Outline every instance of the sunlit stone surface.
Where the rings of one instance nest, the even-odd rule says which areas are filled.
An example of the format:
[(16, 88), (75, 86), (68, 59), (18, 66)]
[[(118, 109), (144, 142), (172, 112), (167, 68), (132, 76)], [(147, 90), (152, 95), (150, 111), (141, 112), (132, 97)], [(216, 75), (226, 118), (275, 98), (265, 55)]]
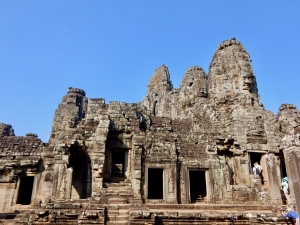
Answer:
[[(42, 143), (38, 136), (30, 133), (23, 137), (16, 137), (11, 125), (0, 123), (0, 221), (5, 224), (229, 224), (232, 216), (237, 216), (236, 224), (286, 224), (279, 210), (287, 208), (286, 201), (280, 185), (282, 177), (289, 176), (291, 207), (299, 207), (300, 197), (300, 112), (293, 104), (281, 104), (277, 117), (271, 111), (266, 111), (260, 101), (256, 80), (249, 55), (240, 42), (232, 39), (221, 42), (213, 58), (207, 75), (199, 65), (188, 68), (178, 89), (174, 89), (167, 66), (163, 65), (156, 69), (149, 82), (147, 94), (140, 103), (130, 104), (119, 102), (105, 102), (104, 98), (88, 99), (85, 92), (77, 88), (69, 88), (55, 112), (49, 143)], [(252, 166), (256, 161), (263, 167), (262, 177), (252, 174)]]

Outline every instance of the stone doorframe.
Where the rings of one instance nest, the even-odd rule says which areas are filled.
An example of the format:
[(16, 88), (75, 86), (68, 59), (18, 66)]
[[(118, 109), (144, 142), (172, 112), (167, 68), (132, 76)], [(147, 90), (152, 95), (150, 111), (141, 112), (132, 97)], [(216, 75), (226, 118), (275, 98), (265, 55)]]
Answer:
[(267, 167), (266, 156), (267, 151), (253, 150), (248, 150), (249, 164), (249, 171), (250, 175), (252, 174), (253, 162), (251, 162), (250, 154), (253, 153), (259, 154), (261, 155), (261, 159), (259, 163), (261, 165), (262, 169), (262, 174), (264, 178), (265, 184), (265, 186), (269, 186), (269, 175)]
[(205, 171), (205, 180), (207, 195), (206, 193), (207, 202), (205, 203), (211, 203), (212, 195), (213, 191), (211, 181), (211, 176), (210, 171), (208, 168), (194, 167), (187, 167), (186, 170), (186, 193), (188, 193), (188, 203), (191, 204), (190, 188), (190, 184), (189, 171)]
[(131, 148), (112, 148), (111, 150), (109, 147), (106, 151), (105, 161), (104, 166), (105, 173), (104, 178), (107, 179), (111, 179), (111, 175), (112, 153), (114, 151), (123, 151), (125, 152), (124, 173), (124, 178), (129, 181), (131, 180), (132, 164), (132, 152)]
[(21, 180), (22, 177), (34, 177), (32, 190), (31, 195), (31, 203), (29, 204), (32, 204), (36, 197), (37, 185), (37, 173), (27, 173), (22, 175), (18, 175), (18, 177), (15, 190), (14, 193), (12, 201), (12, 205), (18, 204), (17, 203), (19, 192)]
[[(156, 203), (165, 202), (167, 194), (166, 192), (168, 184), (166, 177), (166, 174), (168, 169), (162, 164), (146, 164), (145, 167), (145, 187), (144, 185), (145, 191), (144, 189), (146, 203)], [(162, 169), (163, 171), (163, 199), (157, 199), (159, 200), (152, 199), (148, 199), (148, 171), (149, 167), (151, 169)]]

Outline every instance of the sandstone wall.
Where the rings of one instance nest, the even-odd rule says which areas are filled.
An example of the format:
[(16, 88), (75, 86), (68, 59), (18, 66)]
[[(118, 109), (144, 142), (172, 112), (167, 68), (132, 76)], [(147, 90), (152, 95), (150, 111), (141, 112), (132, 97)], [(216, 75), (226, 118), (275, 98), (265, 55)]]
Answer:
[[(280, 190), (280, 183), (283, 176), (290, 177), (292, 204), (297, 204), (299, 193), (299, 151), (300, 113), (296, 106), (289, 104), (282, 105), (277, 116), (265, 109), (260, 101), (256, 80), (251, 64), (250, 56), (241, 43), (232, 38), (219, 44), (214, 55), (207, 75), (200, 66), (189, 67), (183, 77), (179, 88), (174, 89), (168, 67), (163, 65), (156, 69), (148, 84), (147, 94), (141, 102), (132, 104), (114, 101), (106, 104), (103, 98), (87, 99), (85, 91), (77, 88), (70, 88), (55, 112), (49, 143), (43, 143), (33, 134), (29, 134), (25, 137), (15, 137), (12, 126), (0, 123), (0, 198), (0, 209), (7, 212), (22, 206), (17, 204), (20, 181), (21, 177), (34, 176), (30, 207), (53, 209), (53, 217), (68, 221), (72, 217), (74, 222), (91, 219), (97, 223), (104, 223), (104, 211), (93, 211), (106, 205), (123, 204), (137, 204), (150, 210), (153, 204), (173, 205), (194, 203), (201, 204), (248, 204), (268, 206), (279, 205), (285, 203), (283, 194)], [(154, 187), (149, 180), (151, 170), (162, 171), (162, 197), (158, 199), (149, 198), (149, 190)], [(200, 184), (206, 188), (198, 197), (192, 197), (192, 174), (198, 174)], [(154, 214), (132, 213), (132, 222), (137, 221), (155, 223)], [(254, 161), (259, 162), (263, 169), (262, 177), (251, 174)], [(166, 213), (159, 217), (167, 223), (180, 216)], [(36, 221), (51, 220), (50, 216), (40, 213)], [(54, 210), (69, 208), (75, 209), (74, 213), (66, 211), (60, 214)], [(79, 211), (80, 206), (87, 211)]]

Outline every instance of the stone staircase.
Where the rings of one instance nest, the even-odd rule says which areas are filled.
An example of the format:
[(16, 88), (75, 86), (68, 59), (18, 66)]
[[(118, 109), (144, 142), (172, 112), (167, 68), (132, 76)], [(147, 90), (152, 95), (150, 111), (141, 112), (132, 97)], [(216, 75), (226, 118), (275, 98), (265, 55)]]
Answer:
[(102, 189), (102, 195), (100, 201), (101, 203), (106, 204), (123, 204), (132, 203), (133, 201), (133, 197), (134, 195), (132, 189), (131, 182), (127, 181), (119, 181), (117, 182), (106, 182), (105, 185), (107, 187)]
[(109, 225), (115, 224), (122, 225), (127, 225), (129, 224), (129, 220), (130, 204), (110, 204), (105, 208), (107, 209), (106, 218), (106, 224)]
[[(78, 215), (82, 215), (84, 211), (87, 217), (83, 218), (73, 218), (68, 214), (72, 214), (72, 210), (68, 209), (50, 209), (60, 213), (54, 213), (56, 222), (60, 224), (77, 224), (78, 220), (82, 224), (105, 224), (110, 225), (114, 224), (118, 225), (133, 224), (131, 225), (149, 224), (153, 224), (157, 223), (162, 224), (205, 224), (209, 225), (214, 224), (229, 224), (231, 215), (237, 217), (237, 221), (235, 224), (245, 225), (256, 224), (272, 224), (283, 225), (287, 223), (283, 218), (281, 212), (282, 209), (286, 209), (287, 205), (269, 205), (247, 204), (208, 204), (204, 203), (200, 204), (149, 204), (127, 203), (118, 203), (125, 199), (119, 200), (115, 197), (108, 199), (110, 203), (101, 205), (102, 208), (91, 206), (91, 210), (83, 208), (74, 209)], [(14, 221), (19, 224), (27, 224), (29, 219), (29, 214), (34, 215), (36, 219), (33, 224), (49, 224), (48, 216), (41, 215), (45, 210), (38, 209), (34, 210), (24, 209), (14, 213)], [(95, 211), (102, 211), (103, 219), (94, 219), (91, 217)], [(3, 214), (2, 217), (1, 222), (8, 222), (4, 216), (7, 216)]]
[(100, 201), (101, 203), (105, 204), (106, 208), (106, 216), (105, 220), (107, 225), (117, 224), (121, 225), (125, 225), (129, 224), (129, 219), (130, 205), (133, 201), (133, 197), (134, 197), (132, 189), (131, 182), (122, 180), (116, 180), (118, 181), (105, 182), (105, 188), (102, 189), (102, 195)]
[(204, 198), (202, 195), (201, 195), (197, 193), (191, 193), (191, 204), (193, 204), (206, 203), (207, 201), (206, 195)]
[(203, 203), (201, 204), (147, 204), (147, 209), (132, 208), (130, 211), (130, 224), (136, 225), (145, 224), (193, 224), (204, 224), (208, 225), (217, 224), (221, 225), (230, 224), (231, 217), (236, 217), (237, 221), (233, 224), (245, 225), (256, 224), (273, 224), (282, 225), (287, 224), (281, 213), (281, 209), (288, 207), (281, 205), (274, 205), (242, 204), (209, 204)]

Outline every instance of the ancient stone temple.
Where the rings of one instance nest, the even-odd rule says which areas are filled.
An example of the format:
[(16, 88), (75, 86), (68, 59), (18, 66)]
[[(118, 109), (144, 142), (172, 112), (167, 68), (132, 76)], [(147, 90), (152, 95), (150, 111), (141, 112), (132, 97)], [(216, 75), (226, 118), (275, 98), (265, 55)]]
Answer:
[[(105, 102), (104, 98), (88, 99), (84, 90), (70, 87), (55, 112), (49, 143), (43, 143), (36, 134), (29, 133), (24, 137), (15, 136), (12, 125), (0, 123), (0, 221), (4, 224), (172, 224), (229, 224), (232, 216), (237, 218), (235, 224), (287, 224), (281, 213), (281, 209), (285, 209), (287, 204), (297, 210), (300, 206), (300, 111), (292, 104), (282, 104), (277, 115), (264, 109), (258, 94), (258, 90), (249, 55), (241, 43), (232, 38), (223, 42), (218, 46), (210, 65), (208, 75), (201, 67), (195, 66), (187, 69), (177, 90), (173, 87), (167, 65), (163, 65), (156, 69), (149, 82), (147, 94), (140, 103)], [(287, 176), (289, 180), (291, 202), (287, 202), (281, 188), (281, 179)], [(252, 166), (256, 161), (262, 168), (262, 176), (253, 174)]]

